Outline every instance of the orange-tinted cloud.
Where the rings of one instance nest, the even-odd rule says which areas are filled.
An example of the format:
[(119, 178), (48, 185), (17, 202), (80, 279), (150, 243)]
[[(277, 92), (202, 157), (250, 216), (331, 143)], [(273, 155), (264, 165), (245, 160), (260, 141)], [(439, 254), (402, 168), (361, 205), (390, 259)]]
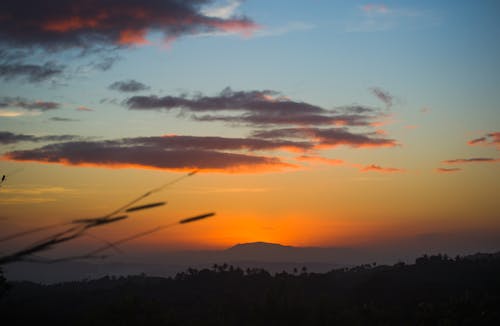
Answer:
[(332, 159), (319, 156), (302, 155), (295, 158), (298, 161), (316, 163), (331, 165), (340, 165), (344, 164), (344, 161), (339, 159)]
[(146, 37), (149, 32), (157, 32), (163, 34), (165, 38), (176, 38), (180, 36), (219, 31), (240, 33), (247, 35), (257, 29), (258, 25), (245, 16), (211, 17), (203, 13), (204, 6), (212, 2), (208, 0), (109, 0), (105, 1), (85, 0), (74, 1), (60, 0), (43, 1), (33, 0), (18, 1), (12, 0), (3, 0), (1, 7), (2, 12), (7, 13), (0, 18), (0, 43), (4, 48), (13, 47), (26, 47), (39, 46), (51, 50), (74, 48), (88, 48), (104, 46), (143, 44), (148, 42)]
[(458, 172), (463, 170), (460, 168), (437, 168), (434, 170), (438, 173), (442, 173), (444, 174), (449, 173), (453, 173)]
[(287, 163), (276, 157), (241, 153), (243, 151), (279, 149), (290, 144), (284, 142), (253, 139), (212, 137), (178, 136), (165, 136), (163, 137), (149, 137), (127, 138), (118, 140), (96, 141), (73, 141), (48, 145), (34, 149), (8, 152), (4, 157), (9, 160), (18, 161), (32, 161), (46, 163), (55, 163), (69, 165), (85, 165), (109, 167), (136, 167), (171, 170), (199, 169), (206, 171), (231, 172), (253, 172), (272, 171), (295, 168), (292, 164)]
[(397, 173), (406, 172), (404, 171), (406, 170), (397, 168), (389, 167), (380, 167), (382, 166), (372, 164), (361, 168), (360, 169), (361, 172), (370, 172), (389, 173)]
[(389, 8), (386, 5), (382, 4), (366, 4), (360, 7), (366, 13), (372, 14), (373, 13), (381, 14), (385, 14), (389, 12)]
[(500, 151), (500, 132), (494, 132), (486, 134), (482, 137), (471, 140), (467, 142), (470, 145), (479, 145), (492, 146), (496, 146)]
[(75, 109), (76, 111), (87, 112), (91, 112), (95, 110), (92, 109), (84, 106), (80, 106)]

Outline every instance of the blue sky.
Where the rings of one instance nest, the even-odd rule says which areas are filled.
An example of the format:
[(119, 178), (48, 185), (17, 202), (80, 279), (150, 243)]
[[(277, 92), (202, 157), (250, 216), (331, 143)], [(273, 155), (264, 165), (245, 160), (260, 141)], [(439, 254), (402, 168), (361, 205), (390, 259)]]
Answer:
[[(50, 11), (42, 8), (37, 17), (12, 0), (2, 5), (12, 15), (0, 19), (0, 97), (0, 133), (17, 140), (2, 142), (0, 169), (10, 171), (26, 165), (32, 173), (20, 173), (17, 187), (54, 187), (68, 183), (68, 168), (77, 181), (110, 170), (104, 187), (111, 190), (117, 164), (133, 171), (135, 183), (143, 177), (149, 181), (190, 168), (197, 168), (206, 173), (203, 184), (207, 186), (219, 173), (226, 174), (220, 160), (212, 168), (186, 158), (206, 152), (219, 155), (240, 154), (251, 160), (261, 160), (285, 169), (285, 173), (246, 164), (244, 173), (254, 173), (252, 184), (257, 189), (270, 189), (268, 177), (277, 184), (303, 184), (326, 195), (330, 190), (351, 204), (360, 194), (367, 207), (357, 214), (381, 219), (373, 224), (382, 229), (388, 220), (373, 211), (378, 208), (389, 216), (404, 215), (412, 223), (419, 224), (410, 207), (406, 210), (388, 201), (377, 206), (368, 194), (379, 186), (389, 194), (396, 195), (408, 185), (409, 196), (421, 200), (413, 205), (428, 213), (435, 209), (436, 201), (425, 192), (430, 188), (446, 192), (442, 208), (437, 209), (438, 225), (455, 213), (454, 198), (471, 198), (462, 204), (460, 228), (473, 223), (473, 211), (489, 218), (476, 223), (478, 228), (500, 227), (492, 218), (498, 215), (499, 207), (493, 195), (498, 189), (498, 163), (500, 112), (500, 42), (499, 2), (495, 1), (390, 1), (376, 2), (354, 1), (202, 1), (199, 7), (195, 1), (180, 2), (186, 6), (177, 14), (175, 1), (129, 1), (130, 8), (121, 10), (120, 1), (111, 1), (110, 7), (94, 8), (86, 16), (89, 0), (72, 2), (57, 0)], [(197, 152), (185, 153), (186, 161), (165, 167), (162, 162), (141, 161), (123, 142), (161, 141), (164, 135), (189, 136), (192, 141), (216, 141), (207, 137), (220, 137), (229, 142), (294, 142), (293, 146), (310, 146), (301, 154), (285, 146), (224, 148), (196, 147)], [(313, 124), (295, 120), (287, 124), (277, 122), (277, 118), (291, 116), (286, 112), (298, 107), (305, 116), (317, 109), (324, 116), (350, 114), (344, 125)], [(240, 190), (249, 179), (239, 175), (240, 165), (228, 166), (223, 188)], [(122, 154), (99, 161), (91, 150), (79, 146), (109, 146)], [(60, 69), (54, 75), (33, 80), (33, 73), (23, 72), (27, 65)], [(306, 207), (319, 207), (313, 215), (320, 221), (328, 215), (324, 199), (311, 199)], [(139, 82), (143, 89), (125, 92), (109, 87), (115, 83)], [(46, 138), (27, 141), (23, 136), (73, 135), (75, 139), (55, 141)], [(322, 183), (323, 173), (339, 181), (345, 192)], [(227, 113), (234, 120), (198, 121), (193, 116), (220, 116)], [(207, 106), (203, 99), (228, 105), (228, 112)], [(348, 205), (344, 203), (335, 216), (349, 215)], [(142, 99), (140, 107), (132, 110), (129, 99)], [(266, 130), (280, 136), (272, 139), (257, 133)], [(72, 148), (81, 161), (68, 164), (75, 157), (65, 152)], [(10, 203), (9, 213), (20, 215), (25, 209), (15, 208)], [(51, 182), (42, 174), (48, 169), (56, 176)], [(293, 213), (279, 210), (282, 215), (305, 216), (308, 212)], [(148, 107), (152, 100), (164, 99), (161, 105)], [(40, 103), (53, 103), (55, 108), (44, 110)], [(8, 200), (20, 192), (3, 191)], [(248, 118), (271, 119), (261, 123), (251, 122)], [(170, 107), (165, 103), (167, 96), (178, 105)], [(356, 180), (372, 180), (358, 188)], [(268, 107), (280, 114), (260, 112)], [(141, 169), (155, 169), (154, 177)], [(270, 204), (263, 200), (261, 214)], [(134, 39), (127, 41), (123, 38), (131, 32)], [(141, 19), (142, 10), (152, 17)], [(91, 186), (79, 191), (90, 194)], [(88, 201), (99, 201), (94, 193)], [(55, 151), (49, 160), (48, 148)], [(162, 153), (173, 148), (158, 148)], [(328, 138), (320, 133), (333, 132)], [(422, 230), (432, 227), (421, 223)], [(186, 141), (172, 136), (169, 140)], [(228, 86), (233, 92), (223, 93)]]

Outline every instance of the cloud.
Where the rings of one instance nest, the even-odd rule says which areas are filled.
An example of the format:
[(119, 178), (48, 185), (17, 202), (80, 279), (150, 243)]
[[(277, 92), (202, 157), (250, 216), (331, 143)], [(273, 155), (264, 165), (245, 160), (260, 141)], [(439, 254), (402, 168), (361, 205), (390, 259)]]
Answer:
[(355, 17), (358, 19), (349, 21), (346, 25), (346, 32), (376, 32), (385, 31), (406, 26), (412, 27), (433, 26), (440, 21), (439, 17), (431, 11), (400, 7), (390, 7), (384, 4), (373, 3), (357, 6), (361, 13), (362, 14)]
[(361, 7), (362, 11), (369, 14), (386, 14), (390, 12), (389, 8), (386, 5), (382, 4), (366, 4), (362, 6)]
[(140, 144), (150, 146), (163, 147), (173, 149), (231, 150), (246, 150), (253, 151), (280, 150), (284, 150), (301, 151), (311, 149), (313, 144), (306, 141), (299, 142), (283, 140), (271, 140), (252, 138), (234, 138), (207, 136), (193, 136), (171, 135), (156, 137), (148, 137), (126, 138), (121, 141), (125, 144)]
[(281, 129), (274, 129), (262, 131), (257, 131), (252, 134), (254, 137), (263, 138), (270, 138), (274, 139), (287, 138), (312, 139), (316, 144), (315, 148), (328, 148), (343, 145), (357, 148), (364, 147), (393, 147), (398, 145), (395, 140), (382, 137), (375, 132), (365, 133), (353, 133), (345, 128), (283, 128)]
[(81, 138), (74, 135), (54, 135), (40, 136), (21, 134), (16, 134), (9, 132), (4, 131), (0, 131), (0, 144), (11, 144), (21, 142), (54, 142), (69, 141)]
[(285, 25), (267, 28), (263, 28), (255, 32), (253, 36), (254, 38), (279, 36), (287, 34), (291, 32), (302, 31), (306, 31), (311, 30), (316, 28), (316, 25), (308, 23), (296, 21), (297, 22), (290, 22), (285, 24)]
[(226, 5), (222, 6), (211, 6), (207, 8), (202, 9), (202, 13), (206, 16), (210, 17), (214, 17), (224, 19), (228, 19), (236, 14), (235, 13), (235, 12), (243, 2), (242, 0), (228, 0)]
[(21, 116), (25, 115), (25, 112), (13, 111), (5, 110), (1, 109), (0, 112), (0, 117), (5, 117), (9, 118)]
[(0, 78), (6, 81), (17, 79), (33, 83), (37, 83), (62, 75), (66, 66), (60, 65), (52, 62), (48, 62), (42, 65), (22, 63), (18, 62), (14, 63), (10, 62), (0, 64)]
[(404, 171), (406, 170), (397, 168), (389, 167), (380, 167), (382, 166), (372, 164), (361, 168), (360, 169), (361, 172), (370, 172), (389, 173), (397, 173), (406, 172)]
[(302, 162), (313, 163), (325, 164), (329, 165), (333, 165), (335, 166), (344, 164), (344, 160), (325, 158), (326, 157), (316, 156), (302, 155), (295, 158), (295, 159)]
[(388, 108), (392, 107), (394, 97), (388, 92), (377, 87), (374, 87), (370, 89), (370, 90), (374, 96), (375, 96), (384, 103), (385, 103)]
[(477, 163), (493, 163), (500, 162), (500, 159), (488, 158), (468, 158), (464, 159), (458, 159), (446, 160), (442, 161), (442, 163), (447, 164), (458, 164)]
[(123, 81), (117, 81), (113, 83), (108, 87), (109, 89), (118, 91), (123, 92), (137, 92), (146, 90), (150, 89), (150, 87), (146, 85), (135, 80), (125, 80)]
[(1, 5), (0, 36), (2, 47), (27, 48), (38, 47), (53, 51), (75, 48), (86, 49), (100, 47), (109, 47), (137, 45), (149, 43), (147, 37), (149, 33), (156, 32), (171, 40), (182, 36), (214, 31), (230, 31), (248, 34), (255, 30), (259, 26), (246, 16), (212, 17), (203, 13), (204, 6), (211, 2), (207, 0), (109, 0), (97, 3), (93, 0), (68, 1), (64, 0), (53, 0), (49, 2), (41, 2), (37, 0), (16, 1), (12, 0), (4, 0)]
[(487, 134), (482, 137), (471, 140), (467, 142), (470, 145), (479, 145), (492, 146), (496, 146), (499, 151), (500, 149), (500, 132), (493, 132)]
[(133, 167), (172, 170), (197, 169), (221, 172), (261, 172), (297, 168), (294, 165), (287, 163), (276, 157), (264, 156), (237, 152), (243, 150), (266, 150), (287, 148), (291, 144), (283, 142), (235, 138), (182, 136), (165, 136), (161, 137), (149, 137), (127, 138), (117, 140), (97, 141), (73, 141), (48, 145), (35, 149), (9, 152), (4, 155), (6, 159), (16, 161), (31, 161), (72, 165), (85, 165), (105, 167)]
[(436, 170), (434, 170), (438, 173), (444, 173), (442, 174), (448, 173), (452, 173), (462, 171), (462, 169), (460, 168), (436, 168)]
[(75, 109), (76, 111), (85, 112), (91, 112), (95, 110), (92, 109), (84, 106), (80, 106)]
[(60, 122), (75, 122), (80, 120), (67, 118), (61, 117), (51, 117), (50, 120)]
[(293, 101), (277, 92), (270, 90), (234, 91), (230, 88), (226, 88), (215, 96), (204, 96), (199, 94), (190, 97), (186, 95), (178, 96), (167, 96), (159, 97), (154, 95), (146, 96), (134, 96), (127, 99), (124, 103), (131, 110), (164, 110), (169, 111), (177, 109), (193, 113), (192, 118), (198, 121), (221, 121), (231, 123), (242, 123), (254, 125), (284, 124), (307, 125), (337, 125), (368, 126), (383, 115), (378, 110), (357, 105), (344, 107), (333, 110), (326, 109), (316, 105), (304, 102)]
[(47, 101), (34, 101), (28, 100), (24, 98), (18, 97), (0, 97), (0, 108), (20, 108), (31, 111), (35, 110), (36, 111), (46, 111), (58, 109), (60, 108), (60, 103)]
[(95, 61), (90, 64), (92, 68), (102, 71), (107, 71), (111, 69), (116, 62), (120, 60), (120, 56), (109, 56), (107, 57), (102, 57)]
[(481, 143), (485, 143), (487, 141), (487, 137), (482, 137), (478, 138), (471, 140), (467, 142), (470, 145), (475, 145)]

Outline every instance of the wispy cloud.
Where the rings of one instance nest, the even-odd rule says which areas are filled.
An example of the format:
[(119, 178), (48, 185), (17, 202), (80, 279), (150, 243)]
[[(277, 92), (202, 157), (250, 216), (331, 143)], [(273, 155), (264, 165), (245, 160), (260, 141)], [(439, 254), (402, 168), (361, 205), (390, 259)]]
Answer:
[(42, 65), (35, 64), (31, 64), (19, 62), (5, 62), (0, 64), (0, 79), (7, 81), (18, 79), (26, 82), (37, 83), (61, 76), (63, 74), (66, 67), (63, 65), (57, 64), (53, 62), (48, 62)]
[(311, 139), (316, 143), (315, 148), (319, 149), (324, 148), (329, 148), (343, 145), (356, 148), (369, 147), (393, 147), (398, 145), (394, 139), (385, 138), (374, 132), (366, 133), (354, 133), (345, 128), (285, 128), (281, 129), (274, 129), (262, 131), (257, 131), (253, 133), (253, 137), (277, 139), (287, 138), (296, 139)]
[(50, 119), (51, 121), (64, 122), (74, 122), (79, 121), (78, 119), (74, 119), (61, 117), (51, 117)]
[(442, 163), (447, 164), (459, 164), (478, 163), (495, 163), (500, 162), (500, 159), (478, 157), (480, 158), (465, 158), (446, 160), (442, 161)]
[(27, 114), (26, 112), (16, 111), (12, 111), (8, 110), (0, 109), (0, 117), (5, 117), (10, 118), (22, 116)]
[(135, 80), (125, 80), (121, 81), (117, 81), (108, 86), (109, 89), (118, 91), (123, 92), (135, 92), (144, 91), (150, 89), (150, 87), (142, 83)]
[(2, 190), (2, 194), (23, 195), (35, 195), (54, 194), (67, 193), (75, 190), (67, 188), (55, 186), (26, 186), (24, 187), (9, 187)]
[(243, 2), (242, 0), (227, 0), (225, 5), (212, 5), (208, 7), (203, 8), (200, 12), (206, 16), (223, 19), (228, 19), (236, 15), (236, 10), (240, 7)]
[(434, 170), (438, 173), (446, 174), (449, 173), (453, 173), (462, 171), (462, 169), (460, 168), (437, 168)]
[(360, 170), (362, 172), (369, 172), (388, 173), (401, 173), (406, 171), (403, 169), (391, 167), (384, 167), (377, 165), (373, 164), (363, 167), (361, 167)]
[(40, 101), (38, 100), (34, 101), (19, 97), (0, 97), (0, 108), (21, 108), (27, 110), (34, 111), (32, 110), (39, 111), (46, 111), (58, 109), (60, 108), (61, 104), (56, 102), (46, 101)]
[(388, 14), (390, 11), (388, 7), (384, 4), (365, 4), (360, 7), (363, 12), (370, 14)]
[(485, 135), (479, 138), (473, 139), (469, 141), (468, 142), (469, 145), (477, 145), (492, 146), (496, 146), (499, 151), (500, 149), (500, 132), (493, 132)]
[(344, 161), (339, 159), (335, 159), (327, 158), (319, 156), (301, 155), (302, 156), (298, 156), (295, 158), (297, 161), (310, 163), (321, 164), (331, 165), (336, 166), (344, 164)]
[(40, 203), (54, 202), (58, 200), (57, 195), (72, 193), (75, 189), (53, 186), (25, 185), (21, 186), (9, 186), (7, 187), (2, 187), (2, 200), (0, 204), (5, 205), (39, 204)]
[(376, 97), (385, 104), (388, 108), (392, 107), (394, 98), (389, 92), (382, 89), (378, 87), (372, 87), (374, 88), (370, 88), (370, 90), (375, 97)]
[(379, 3), (371, 3), (358, 6), (358, 10), (359, 14), (357, 18), (350, 21), (346, 25), (345, 30), (348, 32), (378, 32), (385, 31), (404, 26), (419, 25), (417, 26), (435, 24), (437, 20), (434, 14), (427, 11), (416, 9), (401, 7)]
[(93, 112), (94, 110), (88, 107), (82, 106), (80, 106), (75, 109), (76, 111), (85, 112)]
[(74, 140), (82, 138), (74, 135), (53, 135), (39, 136), (23, 134), (16, 134), (9, 132), (4, 131), (0, 131), (0, 144), (12, 144), (20, 142), (54, 142), (69, 141)]
[(307, 31), (311, 30), (316, 28), (316, 25), (310, 23), (302, 22), (290, 22), (280, 26), (269, 27), (265, 26), (255, 31), (252, 37), (256, 38), (263, 37), (268, 37), (279, 36), (294, 32)]

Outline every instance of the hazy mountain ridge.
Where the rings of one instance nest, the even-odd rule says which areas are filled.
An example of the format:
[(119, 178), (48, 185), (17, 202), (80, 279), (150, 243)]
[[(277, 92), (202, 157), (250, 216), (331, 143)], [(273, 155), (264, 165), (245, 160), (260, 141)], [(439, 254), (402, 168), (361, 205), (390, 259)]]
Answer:
[[(393, 263), (402, 260), (396, 256), (392, 258), (383, 258), (382, 253), (363, 249), (347, 248), (297, 247), (265, 242), (255, 242), (238, 244), (224, 250), (216, 251), (189, 251), (161, 253), (152, 254), (142, 257), (138, 260), (130, 258), (134, 255), (115, 256), (110, 260), (84, 261), (71, 261), (54, 264), (43, 264), (23, 262), (8, 265), (4, 267), (6, 277), (10, 280), (20, 281), (24, 280), (45, 283), (54, 283), (98, 278), (108, 275), (123, 276), (143, 274), (153, 276), (168, 277), (184, 271), (188, 268), (210, 268), (215, 264), (229, 264), (243, 268), (262, 268), (272, 273), (285, 271), (289, 272), (305, 267), (312, 272), (326, 272), (336, 268), (352, 266), (376, 262), (380, 264)], [(480, 259), (493, 255), (500, 255), (500, 253), (490, 254), (477, 253), (465, 256), (471, 259)], [(416, 256), (406, 261), (412, 263)]]

